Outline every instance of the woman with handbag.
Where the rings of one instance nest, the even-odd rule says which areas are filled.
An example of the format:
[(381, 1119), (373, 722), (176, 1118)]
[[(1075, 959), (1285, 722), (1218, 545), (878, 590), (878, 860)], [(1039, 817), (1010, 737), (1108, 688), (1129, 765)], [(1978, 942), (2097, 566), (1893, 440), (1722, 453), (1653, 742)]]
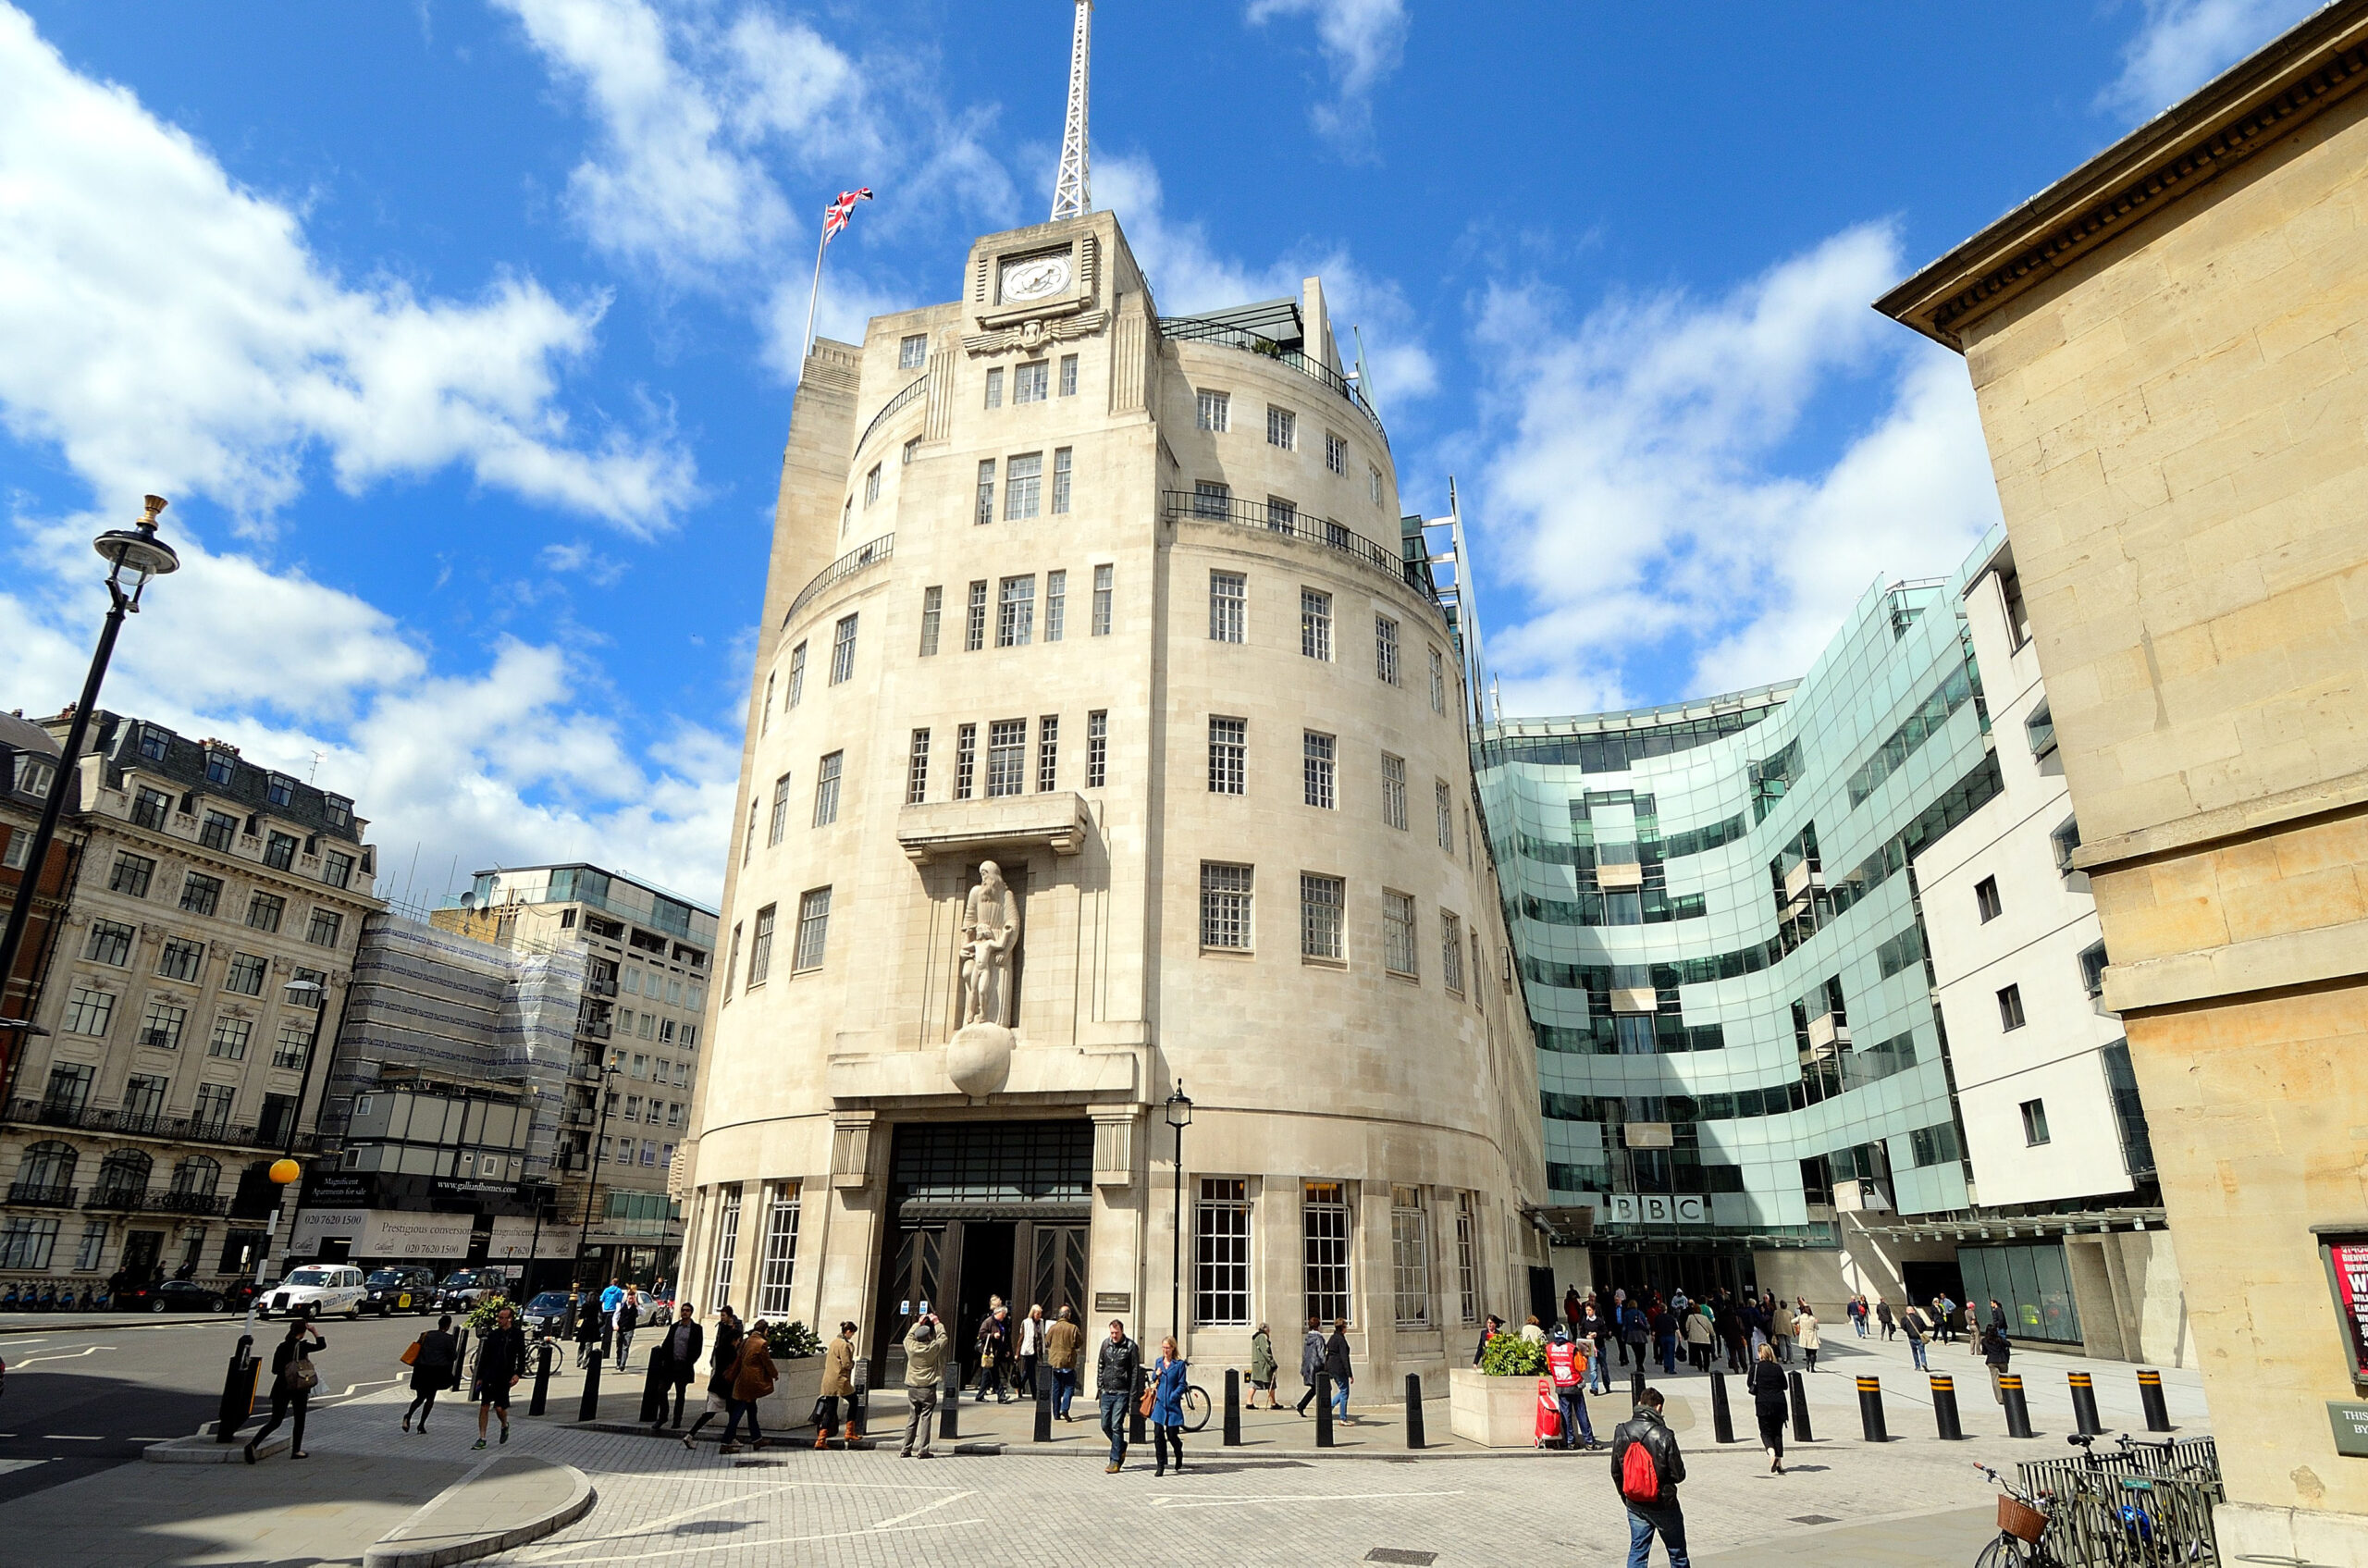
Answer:
[(293, 1425), (290, 1459), (300, 1460), (308, 1457), (302, 1445), (309, 1394), (320, 1380), (310, 1358), (313, 1353), (326, 1349), (326, 1341), (312, 1327), (309, 1309), (303, 1309), (290, 1325), (286, 1336), (273, 1352), (270, 1420), (244, 1445), (244, 1459), (250, 1465), (258, 1462), (258, 1447), (292, 1412)]
[(1754, 1400), (1758, 1426), (1765, 1451), (1769, 1454), (1770, 1474), (1782, 1475), (1783, 1437), (1789, 1418), (1787, 1377), (1777, 1362), (1773, 1346), (1764, 1343), (1758, 1348), (1757, 1358), (1746, 1379), (1745, 1389)]
[(418, 1417), (418, 1430), (423, 1433), (438, 1392), (455, 1385), (454, 1368), (458, 1358), (458, 1345), (450, 1330), (452, 1318), (448, 1315), (440, 1317), (437, 1328), (421, 1334), (401, 1358), (411, 1366), (411, 1384), (415, 1397), (401, 1421), (402, 1431), (412, 1431), (413, 1416)]
[(1188, 1364), (1180, 1356), (1177, 1340), (1169, 1336), (1161, 1341), (1160, 1353), (1143, 1392), (1140, 1408), (1152, 1424), (1155, 1446), (1155, 1475), (1165, 1475), (1171, 1451), (1176, 1470), (1180, 1474), (1183, 1468), (1184, 1399), (1188, 1384)]

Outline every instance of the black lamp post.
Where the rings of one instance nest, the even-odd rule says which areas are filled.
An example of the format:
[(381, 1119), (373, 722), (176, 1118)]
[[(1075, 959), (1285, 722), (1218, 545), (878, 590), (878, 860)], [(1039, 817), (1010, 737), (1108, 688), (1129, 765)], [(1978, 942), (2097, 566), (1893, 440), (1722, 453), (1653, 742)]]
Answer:
[(1175, 1226), (1171, 1301), (1171, 1325), (1181, 1350), (1184, 1336), (1180, 1315), (1181, 1272), (1181, 1204), (1183, 1170), (1182, 1143), (1184, 1130), (1190, 1124), (1193, 1103), (1183, 1092), (1179, 1077), (1174, 1091), (1165, 1103), (1166, 1122), (1175, 1131), (1175, 1181), (1174, 1185)]
[(603, 1071), (599, 1080), (600, 1111), (594, 1141), (592, 1161), (589, 1168), (584, 1213), (580, 1228), (575, 1267), (579, 1274), (588, 1245), (588, 1229), (597, 1191), (598, 1168), (605, 1145), (605, 1129), (611, 1094), (608, 1088), (609, 1081), (622, 1075), (622, 1068), (611, 1063)]
[[(148, 581), (179, 569), (178, 555), (156, 536), (156, 516), (168, 504), (163, 497), (145, 496), (146, 509), (131, 529), (108, 529), (93, 541), (95, 550), (112, 565), (105, 583), (111, 601), (57, 766), (50, 781), (41, 820), (36, 827), (4, 932), (0, 932), (0, 996), (12, 979), (34, 898), (65, 805), (71, 772), (76, 766), (124, 616), (136, 611)], [(124, 579), (128, 573), (132, 580), (127, 589)]]

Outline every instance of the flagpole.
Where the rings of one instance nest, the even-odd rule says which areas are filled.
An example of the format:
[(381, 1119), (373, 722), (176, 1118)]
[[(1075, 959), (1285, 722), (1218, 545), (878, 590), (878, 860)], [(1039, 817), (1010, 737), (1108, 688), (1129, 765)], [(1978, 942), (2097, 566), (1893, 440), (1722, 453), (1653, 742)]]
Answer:
[(830, 232), (826, 220), (818, 242), (817, 257), (809, 299), (809, 310), (804, 336), (801, 340), (801, 380), (803, 361), (810, 352), (813, 343), (820, 276)]

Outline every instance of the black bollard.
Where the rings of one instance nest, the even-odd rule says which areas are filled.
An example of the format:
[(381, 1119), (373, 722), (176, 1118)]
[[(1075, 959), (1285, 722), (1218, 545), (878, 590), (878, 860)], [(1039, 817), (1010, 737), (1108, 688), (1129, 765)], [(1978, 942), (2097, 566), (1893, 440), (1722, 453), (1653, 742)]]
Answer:
[(1331, 1382), (1328, 1373), (1318, 1371), (1315, 1388), (1317, 1408), (1315, 1443), (1318, 1448), (1329, 1448), (1334, 1446), (1331, 1394)]
[(956, 1374), (956, 1377), (944, 1385), (939, 1418), (939, 1437), (943, 1439), (956, 1439), (958, 1436), (958, 1410), (962, 1390), (958, 1374), (958, 1364), (949, 1360), (948, 1368)]
[(1040, 1359), (1035, 1370), (1033, 1426), (1031, 1440), (1037, 1444), (1052, 1441), (1052, 1373), (1050, 1367)]
[(1881, 1443), (1889, 1441), (1879, 1377), (1860, 1376), (1856, 1379), (1862, 1422), (1862, 1437), (1867, 1442)]
[(1736, 1441), (1724, 1374), (1714, 1371), (1710, 1373), (1711, 1388), (1711, 1403), (1715, 1440), (1722, 1445)]
[(1222, 1446), (1240, 1446), (1241, 1442), (1241, 1410), (1240, 1393), (1240, 1373), (1238, 1368), (1227, 1368), (1225, 1384), (1225, 1402), (1221, 1440)]
[(253, 1336), (241, 1334), (228, 1364), (217, 1414), (216, 1430), (217, 1442), (227, 1444), (233, 1442), (237, 1432), (252, 1413), (253, 1394), (257, 1377), (258, 1360), (253, 1352)]
[(2168, 1414), (2159, 1370), (2141, 1369), (2136, 1374), (2146, 1420), (2146, 1429), (2152, 1432), (2167, 1432), (2175, 1430)]
[(868, 1400), (870, 1389), (870, 1362), (868, 1357), (857, 1357), (854, 1363), (852, 1380), (853, 1394), (848, 1402), (848, 1447), (859, 1441), (868, 1426)]
[(1952, 1376), (1936, 1374), (1930, 1376), (1938, 1438), (1946, 1440), (1963, 1440), (1963, 1435)]
[(1646, 1386), (1646, 1374), (1640, 1362), (1632, 1376), (1631, 1391), (1631, 1400), (1632, 1407), (1642, 1403)]
[(1421, 1450), (1426, 1446), (1424, 1421), (1422, 1384), (1418, 1374), (1408, 1373), (1405, 1377), (1405, 1444), (1409, 1450)]
[(1792, 1435), (1795, 1442), (1805, 1443), (1814, 1440), (1802, 1374), (1795, 1371), (1788, 1374), (1792, 1423)]
[(1142, 1393), (1148, 1386), (1148, 1379), (1143, 1374), (1139, 1373), (1130, 1401), (1129, 1428), (1129, 1443), (1139, 1446), (1147, 1440), (1147, 1418), (1143, 1409)]
[(654, 1425), (663, 1421), (667, 1409), (670, 1389), (666, 1371), (666, 1364), (653, 1348), (651, 1353), (646, 1354), (645, 1374), (640, 1419), (643, 1423)]
[(2083, 1435), (2099, 1435), (2106, 1429), (2100, 1419), (2096, 1403), (2091, 1375), (2084, 1372), (2071, 1372), (2067, 1376), (2077, 1431)]
[(581, 1422), (589, 1422), (597, 1419), (598, 1414), (600, 1376), (606, 1353), (597, 1347), (592, 1352), (586, 1367), (585, 1388), (580, 1401), (577, 1420)]
[(538, 1342), (537, 1362), (533, 1391), (527, 1414), (531, 1416), (541, 1416), (546, 1414), (549, 1384), (553, 1364), (553, 1343), (546, 1337)]
[(2007, 1435), (2011, 1438), (2029, 1438), (2033, 1437), (2021, 1375), (2008, 1373), (2000, 1375), (1998, 1381), (2007, 1424)]

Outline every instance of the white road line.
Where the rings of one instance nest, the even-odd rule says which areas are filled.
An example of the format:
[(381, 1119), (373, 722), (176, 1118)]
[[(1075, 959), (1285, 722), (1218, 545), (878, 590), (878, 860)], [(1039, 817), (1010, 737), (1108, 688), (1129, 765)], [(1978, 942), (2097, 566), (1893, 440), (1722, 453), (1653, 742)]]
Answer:
[(14, 1460), (0, 1461), (0, 1475), (8, 1474), (40, 1465), (50, 1461), (43, 1459), (19, 1459)]
[(818, 1542), (858, 1537), (882, 1533), (909, 1533), (940, 1528), (952, 1528), (986, 1524), (984, 1518), (968, 1518), (898, 1527), (894, 1532), (887, 1532), (884, 1526), (800, 1536), (782, 1536), (754, 1539), (719, 1538), (690, 1546), (607, 1556), (549, 1560), (568, 1562), (577, 1568), (591, 1568), (592, 1564), (642, 1562), (687, 1554), (744, 1550), (750, 1548)]
[(970, 1490), (966, 1490), (943, 1499), (905, 1514), (880, 1523), (870, 1527), (874, 1530), (885, 1530), (904, 1524), (910, 1520), (976, 1494)]
[(1242, 1506), (1249, 1504), (1330, 1502), (1421, 1498), (1438, 1498), (1463, 1495), (1462, 1489), (1446, 1491), (1419, 1491), (1348, 1494), (1299, 1494), (1277, 1496), (1256, 1496), (1158, 1495), (1150, 1500), (1152, 1507), (1176, 1509)]
[(56, 1441), (62, 1440), (87, 1441), (103, 1441), (107, 1440), (104, 1436), (60, 1434), (43, 1434), (43, 1440)]
[(75, 1352), (29, 1357), (16, 1364), (17, 1369), (41, 1363), (86, 1357), (102, 1350), (112, 1351), (118, 1348), (111, 1345), (90, 1345)]

